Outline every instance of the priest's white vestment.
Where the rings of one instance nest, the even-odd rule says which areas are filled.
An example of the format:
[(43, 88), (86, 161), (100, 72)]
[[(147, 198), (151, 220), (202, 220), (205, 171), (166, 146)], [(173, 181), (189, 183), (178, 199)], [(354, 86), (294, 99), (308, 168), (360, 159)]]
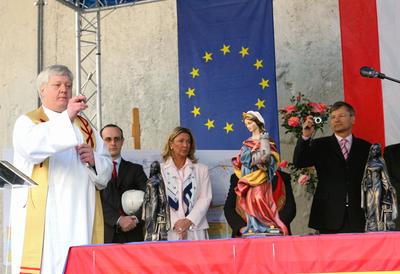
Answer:
[[(45, 159), (49, 157), (48, 182), (48, 189), (45, 220), (45, 226), (41, 273), (48, 273), (53, 274), (62, 273), (67, 256), (68, 249), (72, 246), (91, 244), (95, 207), (95, 190), (105, 188), (111, 176), (112, 162), (110, 155), (98, 133), (93, 129), (93, 136), (96, 140), (96, 146), (94, 150), (95, 168), (90, 167), (82, 163), (76, 150), (76, 146), (85, 142), (80, 129), (70, 121), (67, 111), (57, 113), (43, 107), (49, 121), (35, 124), (25, 115), (20, 116), (16, 121), (13, 134), (14, 156), (14, 165), (27, 175), (31, 176), (34, 165), (42, 163)], [(23, 239), (24, 225), (19, 225), (15, 228), (22, 231), (13, 231), (12, 242), (13, 254), (12, 259), (13, 273), (19, 273)], [(12, 206), (21, 217), (20, 223), (24, 223), (26, 212), (24, 208), (27, 198), (27, 190), (20, 190)]]

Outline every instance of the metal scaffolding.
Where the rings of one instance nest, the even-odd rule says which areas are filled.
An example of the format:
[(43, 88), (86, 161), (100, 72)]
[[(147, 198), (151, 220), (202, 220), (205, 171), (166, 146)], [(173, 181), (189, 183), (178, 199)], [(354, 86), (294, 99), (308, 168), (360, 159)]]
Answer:
[[(76, 94), (83, 94), (87, 97), (88, 109), (83, 112), (83, 115), (98, 129), (102, 128), (101, 96), (101, 28), (100, 30), (101, 15), (106, 16), (117, 8), (126, 7), (135, 5), (161, 1), (162, 0), (56, 0), (75, 11), (76, 37), (76, 70), (75, 74)], [(107, 10), (110, 12), (104, 15), (102, 12)]]

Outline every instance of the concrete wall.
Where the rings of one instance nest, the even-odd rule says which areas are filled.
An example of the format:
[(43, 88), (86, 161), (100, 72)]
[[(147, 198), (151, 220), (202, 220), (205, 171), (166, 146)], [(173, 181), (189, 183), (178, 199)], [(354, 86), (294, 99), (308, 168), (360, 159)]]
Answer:
[[(12, 128), (16, 118), (21, 112), (25, 112), (27, 108), (35, 105), (38, 100), (34, 97), (33, 81), (36, 70), (36, 52), (35, 45), (36, 37), (35, 8), (32, 1), (25, 0), (23, 1), (0, 1), (0, 58), (1, 62), (0, 69), (0, 94), (1, 98), (0, 103), (0, 136), (2, 136), (0, 143), (0, 150), (11, 147), (12, 139)], [(2, 197), (4, 193), (0, 190), (0, 254), (0, 273), (5, 273), (2, 271), (3, 261), (3, 214), (2, 209), (3, 201)]]
[[(143, 149), (161, 149), (169, 130), (179, 124), (176, 4), (174, 0), (166, 0), (159, 2), (118, 9), (110, 13), (104, 11), (101, 23), (102, 35), (102, 99), (103, 123), (118, 123), (125, 130), (126, 140), (125, 144), (129, 147), (134, 142), (130, 136), (131, 120), (131, 109), (139, 106), (141, 123), (141, 140)], [(337, 0), (274, 0), (275, 35), (279, 107), (288, 104), (290, 97), (300, 91), (314, 100), (331, 103), (343, 97), (343, 93), (339, 21)], [(1, 62), (0, 71), (0, 119), (0, 150), (10, 148), (12, 144), (12, 128), (17, 116), (36, 107), (38, 101), (35, 95), (37, 10), (33, 0), (20, 0), (16, 1), (0, 1), (0, 58)], [(75, 69), (75, 48), (74, 15), (73, 11), (54, 0), (48, 0), (45, 10), (44, 47), (44, 64), (63, 63)], [(309, 208), (312, 197), (300, 186), (294, 185), (298, 211), (293, 227), (294, 234), (304, 234), (312, 232), (307, 228)], [(294, 141), (291, 136), (285, 136), (282, 130), (281, 135), (282, 158), (290, 160), (292, 154)]]

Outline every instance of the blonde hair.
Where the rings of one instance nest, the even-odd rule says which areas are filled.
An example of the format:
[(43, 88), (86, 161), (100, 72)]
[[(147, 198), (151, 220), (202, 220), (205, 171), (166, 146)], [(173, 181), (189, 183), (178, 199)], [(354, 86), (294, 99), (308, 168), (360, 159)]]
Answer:
[(195, 141), (190, 129), (182, 127), (176, 127), (169, 136), (164, 148), (162, 155), (162, 157), (164, 161), (165, 162), (168, 158), (173, 156), (171, 148), (171, 144), (176, 137), (181, 134), (184, 133), (188, 134), (190, 138), (191, 143), (189, 153), (187, 157), (194, 163), (198, 162), (195, 156)]

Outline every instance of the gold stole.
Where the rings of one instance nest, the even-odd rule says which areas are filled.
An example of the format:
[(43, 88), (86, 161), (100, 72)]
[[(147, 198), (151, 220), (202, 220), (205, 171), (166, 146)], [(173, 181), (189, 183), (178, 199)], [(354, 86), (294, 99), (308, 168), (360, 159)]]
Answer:
[[(27, 211), (25, 229), (23, 250), (21, 268), (21, 272), (28, 273), (39, 273), (41, 268), (45, 223), (46, 206), (48, 187), (48, 176), (49, 158), (39, 164), (34, 165), (31, 178), (39, 185), (29, 189), (27, 204), (26, 203)], [(104, 243), (104, 223), (103, 214), (100, 197), (100, 192), (96, 189), (95, 212), (92, 237), (92, 244), (99, 244)], [(81, 131), (85, 142), (95, 149), (96, 145), (92, 129), (87, 121), (82, 117), (78, 116), (74, 123)], [(35, 124), (48, 121), (48, 118), (42, 107), (37, 109), (26, 114)]]

